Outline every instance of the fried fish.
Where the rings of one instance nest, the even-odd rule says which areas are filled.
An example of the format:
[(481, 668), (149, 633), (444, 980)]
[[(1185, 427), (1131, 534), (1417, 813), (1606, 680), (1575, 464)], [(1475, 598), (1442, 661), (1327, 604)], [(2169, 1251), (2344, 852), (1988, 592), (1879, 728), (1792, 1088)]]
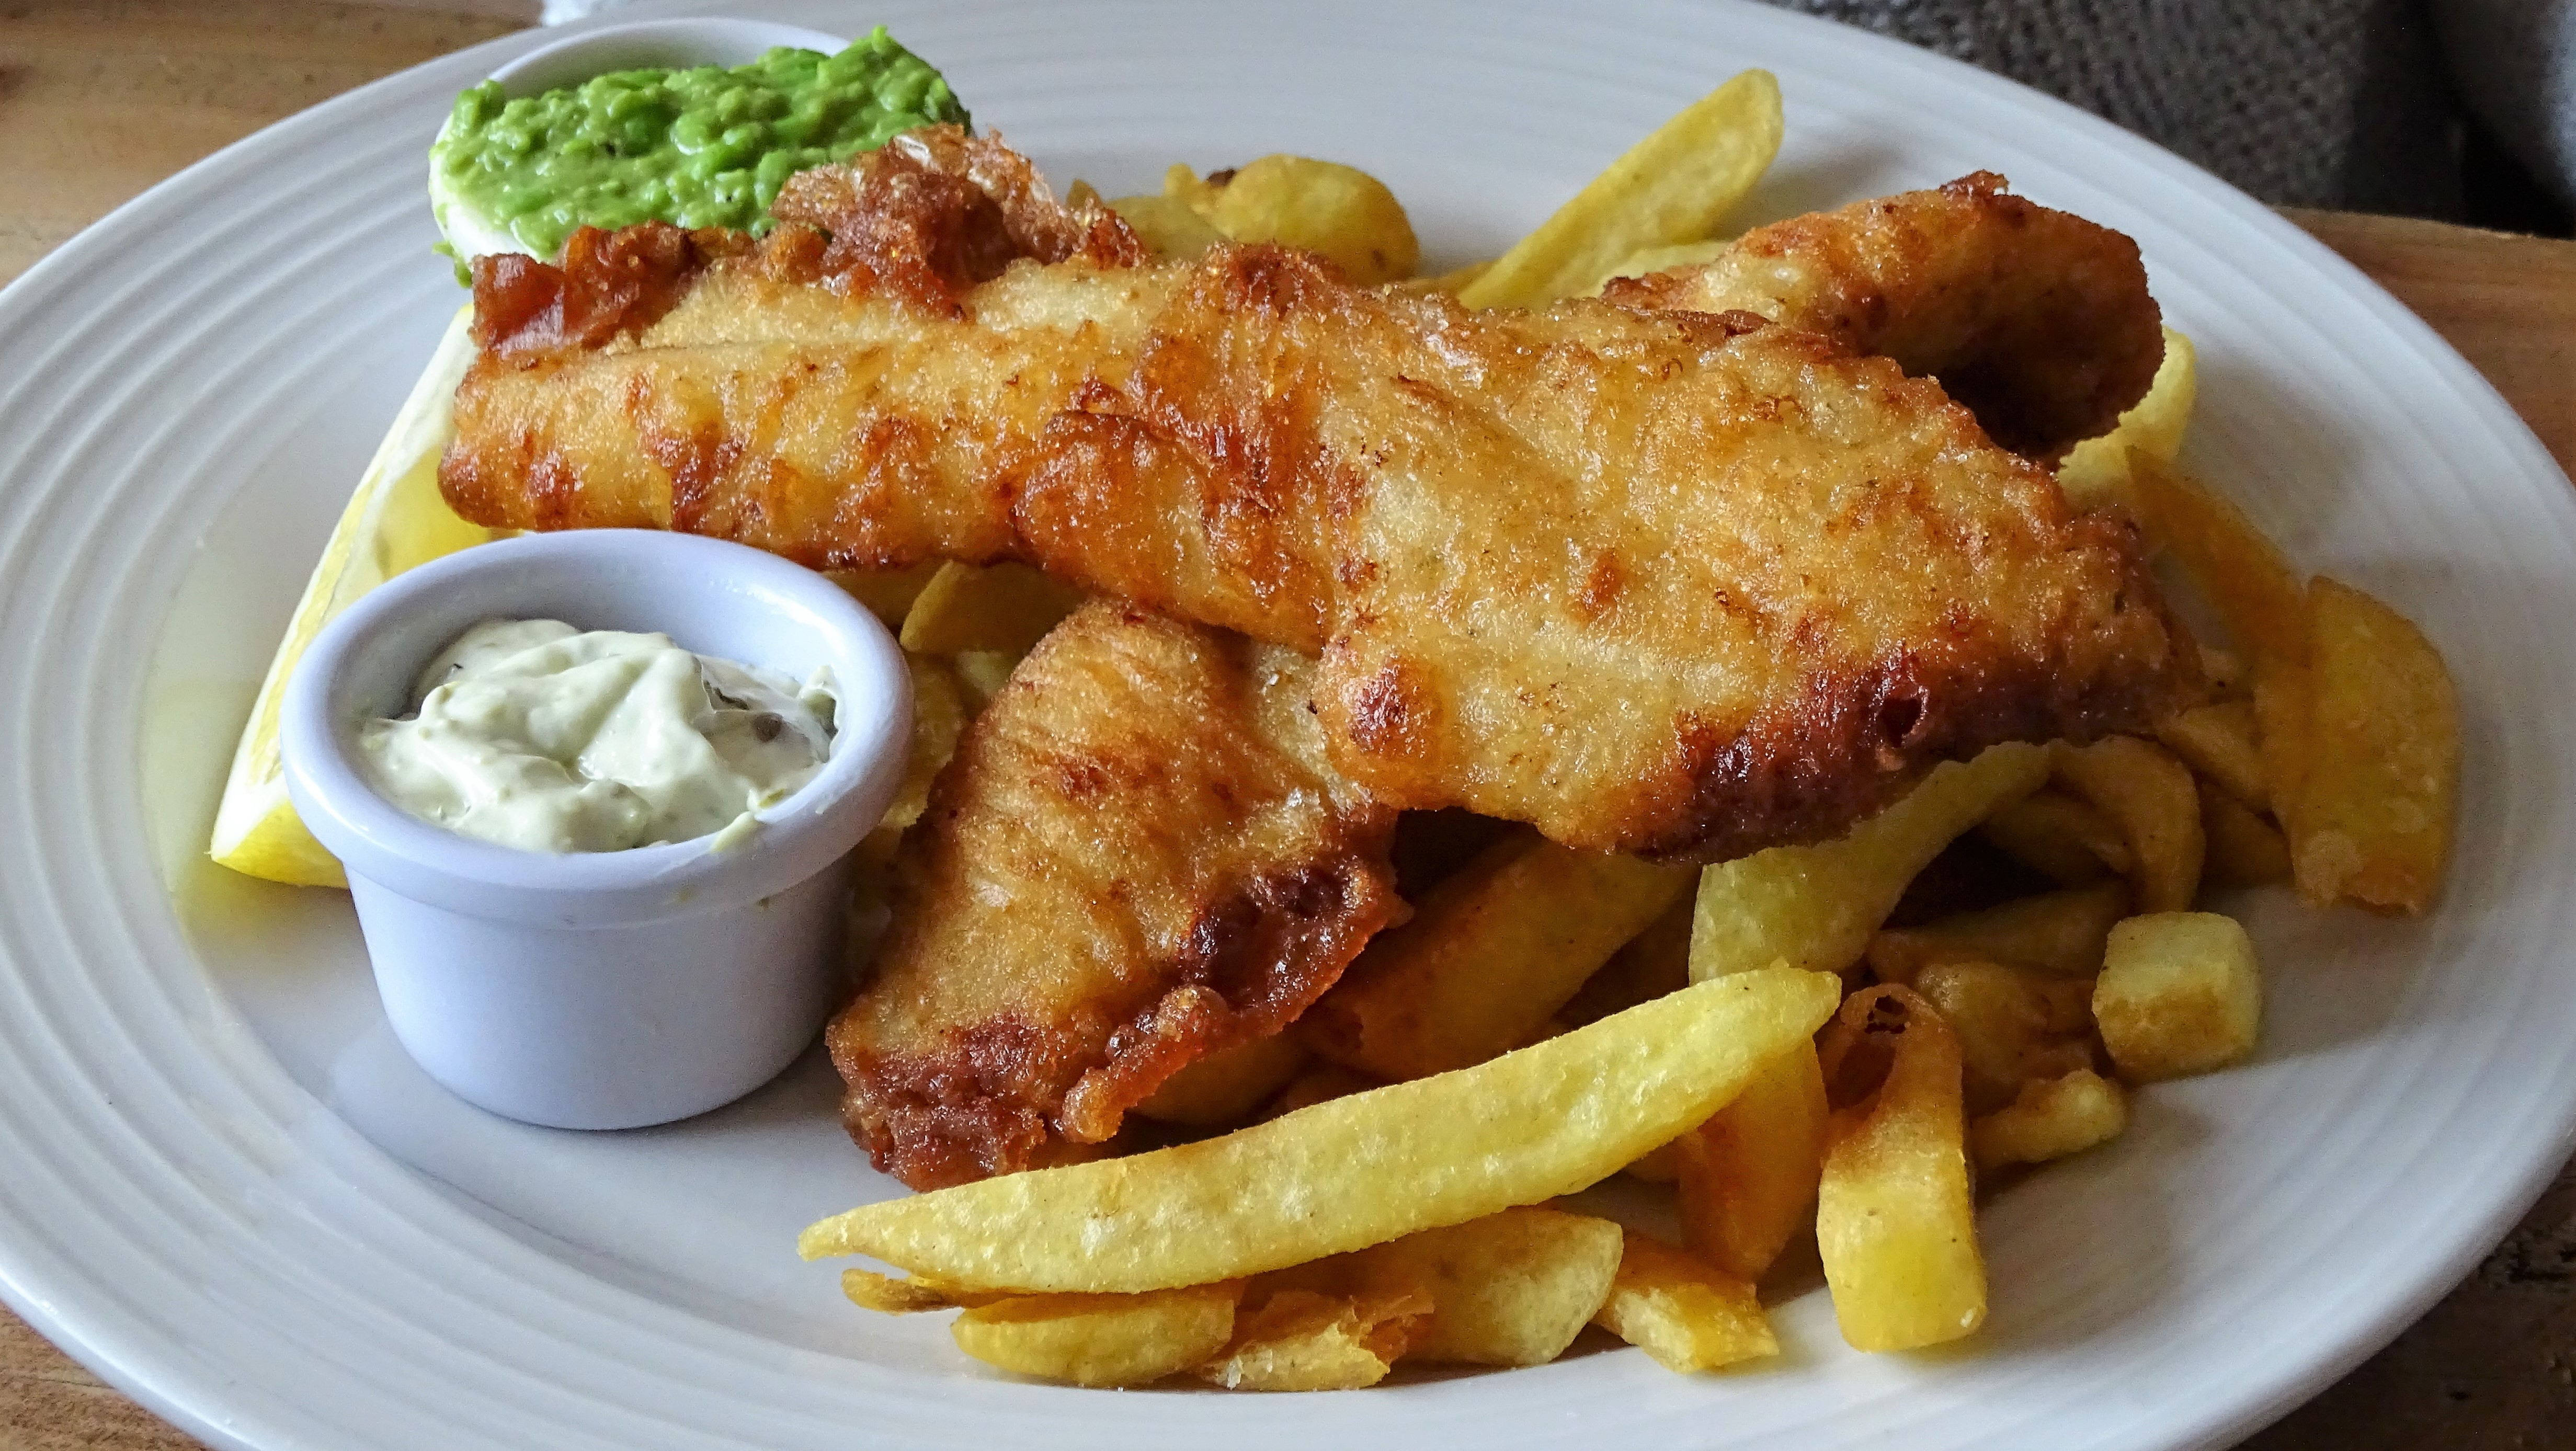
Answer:
[(845, 1122), (879, 1167), (922, 1190), (1058, 1161), (1115, 1134), (1127, 1110), (1197, 1057), (1279, 1031), (1331, 985), (1372, 934), (1404, 913), (1388, 858), (1394, 815), (1331, 771), (1307, 699), (1311, 662), (1292, 651), (1097, 600), (1046, 636), (968, 729), (897, 857), (892, 923), (860, 993), (828, 1030), (829, 1049), (847, 1084)]
[[(577, 236), (561, 268), (510, 257), (477, 263), (479, 358), (460, 390), (442, 487), (467, 519), (504, 528), (665, 527), (735, 538), (820, 566), (895, 566), (927, 558), (1027, 561), (1089, 591), (1318, 656), (1310, 688), (1332, 768), (1387, 807), (1467, 809), (1530, 823), (1566, 845), (1707, 861), (1836, 834), (1896, 797), (1932, 765), (2005, 740), (2075, 738), (2144, 725), (2192, 688), (2197, 654), (2161, 600), (2129, 523), (2071, 511), (2044, 466), (2005, 448), (1936, 382), (1844, 338), (1735, 311), (1576, 300), (1535, 312), (1466, 312), (1448, 298), (1353, 287), (1325, 260), (1270, 246), (1221, 246), (1195, 262), (1154, 262), (1112, 213), (1068, 210), (1000, 143), (935, 129), (790, 182), (767, 240), (654, 226)], [(2145, 295), (2139, 272), (2100, 338), (2119, 352)], [(1998, 418), (2021, 406), (2011, 374), (1994, 372)], [(2052, 433), (2082, 410), (2030, 404)], [(2085, 376), (2152, 373), (2153, 353)], [(1962, 344), (1937, 362), (1969, 370), (1977, 351)], [(2127, 385), (2080, 388), (2108, 407)]]

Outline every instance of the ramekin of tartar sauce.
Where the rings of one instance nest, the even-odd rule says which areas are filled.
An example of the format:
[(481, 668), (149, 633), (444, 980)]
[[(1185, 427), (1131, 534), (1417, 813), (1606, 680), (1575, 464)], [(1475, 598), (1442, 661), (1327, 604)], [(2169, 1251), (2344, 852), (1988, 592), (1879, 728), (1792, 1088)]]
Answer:
[(738, 544), (654, 531), (592, 530), (497, 541), (412, 569), (366, 595), (316, 637), (283, 698), (280, 731), (289, 791), (306, 826), (344, 863), (389, 1025), (424, 1071), (464, 1099), (514, 1120), (599, 1130), (661, 1123), (713, 1109), (768, 1081), (812, 1042), (841, 993), (849, 850), (881, 819), (901, 779), (910, 729), (909, 677), (899, 649), (878, 620), (823, 576)]

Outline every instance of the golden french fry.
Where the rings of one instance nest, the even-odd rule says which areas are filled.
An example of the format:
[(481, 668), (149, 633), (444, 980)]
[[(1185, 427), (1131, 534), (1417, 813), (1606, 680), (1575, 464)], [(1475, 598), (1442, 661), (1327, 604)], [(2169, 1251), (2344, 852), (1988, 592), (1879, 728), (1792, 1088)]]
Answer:
[(2250, 680), (2244, 660), (2236, 652), (2203, 642), (2199, 647), (2203, 675), (2214, 699), (2242, 699), (2250, 692)]
[(1336, 985), (1309, 1009), (1297, 1026), (1306, 1043), (1325, 1057), (1388, 1080), (1414, 1079), (1478, 1063), (1527, 1041), (1613, 953), (1689, 890), (1692, 870), (1619, 855), (1573, 851), (1523, 828), (1496, 843), (1423, 896), (1411, 921), (1372, 940)]
[(1264, 1120), (1281, 1117), (1324, 1102), (1384, 1086), (1381, 1080), (1327, 1061), (1312, 1063), (1261, 1108), (1261, 1116)]
[(2078, 443), (2058, 466), (2057, 479), (2069, 502), (2081, 510), (2129, 500), (2131, 490), (2128, 451), (2134, 447), (2168, 464), (2178, 456), (2196, 398), (2196, 349), (2187, 336), (2167, 325), (2163, 330), (2164, 354), (2147, 392), (2121, 416), (2111, 433)]
[(949, 663), (935, 656), (913, 655), (906, 657), (913, 688), (914, 712), (904, 779), (881, 825), (899, 832), (913, 824), (926, 808), (931, 782), (952, 756), (970, 715), (961, 683)]
[(2250, 701), (2222, 701), (2179, 712), (2156, 725), (2156, 737), (2201, 776), (2217, 784), (2242, 803), (2257, 809), (2268, 809), (2269, 798), (2256, 737), (2254, 710)]
[(1182, 188), (1182, 198), (1171, 198), (1172, 182), (1167, 179), (1167, 198), (1183, 202), (1226, 238), (1239, 242), (1271, 242), (1318, 252), (1334, 261), (1359, 285), (1375, 285), (1410, 277), (1419, 258), (1417, 239), (1401, 204), (1383, 183), (1367, 173), (1346, 165), (1286, 154), (1272, 154)]
[(1007, 682), (1021, 657), (1021, 652), (968, 650), (947, 657), (962, 688), (966, 712), (970, 718), (980, 712)]
[(2296, 807), (2309, 756), (2309, 740), (2313, 703), (2313, 677), (2307, 666), (2267, 661), (2256, 669), (2252, 698), (2257, 730), (2257, 744), (2266, 784), (2266, 796), (2275, 817), (2286, 826)]
[(1668, 1369), (1683, 1373), (1713, 1370), (1748, 1359), (1778, 1354), (1778, 1343), (1751, 1281), (1724, 1273), (1681, 1250), (1633, 1230), (1626, 1232), (1615, 1279), (1593, 1322), (1641, 1349)]
[(1824, 1074), (1837, 1102), (1819, 1192), (1816, 1232), (1826, 1277), (1843, 1337), (1857, 1350), (1882, 1351), (1921, 1348), (1966, 1336), (1981, 1324), (1986, 1314), (1986, 1275), (1975, 1232), (1961, 1097), (1962, 1065), (1958, 1041), (1932, 1005), (1902, 986), (1884, 985), (1853, 994), (1843, 1005), (1820, 1045)]
[(2059, 747), (2053, 772), (2058, 783), (2093, 805), (2118, 824), (2135, 861), (2129, 876), (2141, 912), (2177, 911), (2188, 907), (2196, 894), (2206, 852), (2198, 796), (2190, 770), (2163, 748), (2133, 737), (2111, 736), (2081, 748)]
[(2050, 770), (2046, 750), (2017, 743), (1993, 747), (1971, 762), (1942, 764), (1905, 797), (1837, 840), (1813, 846), (1776, 847), (1704, 869), (1697, 897), (1690, 965), (1695, 982), (1777, 961), (1799, 968), (1838, 973), (1854, 965), (1913, 877), (1956, 837), (2002, 806), (2035, 790)]
[(2090, 977), (2100, 969), (2106, 939), (2113, 925), (2130, 911), (2130, 891), (2124, 883), (2108, 882), (2029, 897), (1907, 929), (1884, 930), (1872, 938), (1866, 960), (1881, 980), (1912, 984), (1923, 967), (1939, 962), (1990, 961), (2062, 976)]
[(1358, 1257), (1364, 1277), (1421, 1286), (1435, 1308), (1428, 1324), (1406, 1352), (1408, 1358), (1440, 1362), (1527, 1366), (1553, 1361), (1589, 1323), (1607, 1298), (1622, 1258), (1622, 1231), (1615, 1222), (1546, 1208), (1522, 1206), (1445, 1228), (1424, 1231), (1365, 1251)]
[(863, 1308), (890, 1314), (909, 1314), (989, 1304), (1012, 1296), (1001, 1292), (963, 1290), (937, 1281), (918, 1278), (903, 1279), (858, 1269), (844, 1270), (841, 1284), (846, 1297)]
[(1133, 1156), (1024, 1172), (860, 1207), (808, 1227), (798, 1243), (805, 1258), (854, 1253), (970, 1287), (1057, 1291), (1135, 1291), (1215, 1282), (1293, 1265), (1568, 1193), (1596, 1182), (1724, 1106), (1767, 1062), (1830, 1017), (1839, 988), (1830, 976), (1768, 969), (1705, 983), (1472, 1068), (1348, 1096), (1223, 1136)]
[(2104, 969), (2095, 986), (2091, 1009), (2103, 1042), (2124, 1079), (2141, 1082), (2207, 1072), (2241, 1059), (2256, 1046), (2261, 1014), (2260, 972), (2251, 939), (2234, 919), (2216, 913), (2174, 912), (2133, 917), (2113, 930)]
[(1632, 1177), (1648, 1183), (1674, 1183), (1679, 1175), (1677, 1140), (1650, 1151), (1628, 1164), (1622, 1171)]
[(1437, 293), (1455, 297), (1479, 278), (1494, 264), (1490, 260), (1472, 263), (1432, 277), (1410, 279), (1396, 285), (1397, 290), (1409, 294), (1421, 295)]
[(1695, 912), (1692, 894), (1686, 892), (1596, 971), (1558, 1012), (1558, 1017), (1577, 1027), (1677, 990), (1689, 984), (1689, 948)]
[(1203, 178), (1185, 164), (1176, 162), (1167, 167), (1164, 176), (1163, 195), (1184, 204), (1203, 217), (1211, 212), (1222, 183), (1218, 178), (1222, 172)]
[(1966, 1111), (1972, 1115), (1988, 1113), (2012, 1101), (2027, 1081), (2052, 1079), (2092, 1065), (2090, 1002), (2094, 985), (2091, 977), (2049, 977), (1989, 962), (1955, 961), (1926, 965), (1913, 987), (1938, 1010), (1958, 1040), (1963, 1064)]
[(2253, 886), (2289, 882), (2293, 871), (2286, 837), (2273, 823), (2204, 777), (2198, 784), (2207, 849), (2204, 879), (2217, 886)]
[(2439, 652), (2414, 625), (2378, 599), (2322, 576), (2312, 583), (2311, 712), (2305, 765), (2293, 806), (2284, 816), (2299, 894), (2315, 906), (2346, 899), (2371, 909), (2419, 915), (2430, 908), (2442, 884), (2458, 794), (2460, 727), (2455, 689)]
[(1144, 194), (1113, 199), (1108, 204), (1158, 256), (1178, 260), (1194, 259), (1210, 247), (1225, 240), (1225, 234), (1181, 199), (1167, 195)]
[(1704, 264), (1715, 260), (1731, 246), (1727, 241), (1708, 240), (1640, 248), (1613, 266), (1578, 295), (1598, 296), (1610, 281), (1617, 278), (1642, 277), (1681, 267)]
[(905, 618), (899, 638), (905, 650), (919, 654), (946, 655), (967, 651), (1004, 651), (1016, 656), (1027, 651), (1082, 600), (1081, 594), (1031, 567), (1009, 563), (985, 567), (945, 563), (922, 589)]
[(1783, 131), (1778, 84), (1769, 72), (1750, 69), (1733, 78), (1638, 142), (1459, 295), (1467, 307), (1527, 307), (1578, 294), (1639, 249), (1704, 240), (1757, 183), (1778, 151)]
[(2127, 1120), (2126, 1096), (2120, 1086), (2086, 1068), (2052, 1079), (2028, 1081), (2010, 1104), (1969, 1123), (1969, 1147), (1980, 1173), (2014, 1164), (2035, 1164), (2070, 1155), (2111, 1140), (2124, 1130)]
[(899, 629), (917, 597), (943, 565), (934, 561), (892, 569), (828, 571), (827, 577), (891, 628)]
[(2234, 504), (2145, 450), (2129, 450), (2136, 507), (2149, 533), (2176, 556), (2215, 607), (2238, 642), (2258, 658), (2297, 664), (2306, 659), (2307, 637), (2305, 590), (2280, 551)]
[(2025, 866), (2069, 887), (2098, 881), (2106, 875), (2127, 876), (2136, 862), (2119, 827), (2089, 803), (2060, 791), (2043, 789), (1998, 810), (1979, 825), (1979, 833), (1991, 844)]
[(1692, 1251), (1729, 1275), (1758, 1282), (1799, 1230), (1811, 1222), (1826, 1144), (1830, 1111), (1816, 1051), (1812, 1043), (1797, 1043), (1769, 1062), (1734, 1101), (1674, 1143), (1678, 1212), (1685, 1239)]
[(1258, 1308), (1238, 1313), (1234, 1337), (1216, 1358), (1193, 1371), (1199, 1378), (1228, 1389), (1283, 1392), (1358, 1389), (1378, 1383), (1418, 1338), (1434, 1310), (1429, 1296), (1421, 1293), (1350, 1296), (1287, 1288), (1269, 1296)]
[(1015, 1296), (968, 1308), (951, 1326), (958, 1348), (974, 1358), (1018, 1374), (1092, 1387), (1145, 1385), (1192, 1368), (1219, 1352), (1230, 1338), (1241, 1285), (1229, 1283), (1157, 1290), (1134, 1294), (1058, 1294)]
[(1291, 1034), (1273, 1034), (1212, 1053), (1187, 1065), (1167, 1079), (1133, 1111), (1161, 1122), (1196, 1127), (1212, 1127), (1241, 1120), (1294, 1079), (1309, 1058), (1305, 1047)]

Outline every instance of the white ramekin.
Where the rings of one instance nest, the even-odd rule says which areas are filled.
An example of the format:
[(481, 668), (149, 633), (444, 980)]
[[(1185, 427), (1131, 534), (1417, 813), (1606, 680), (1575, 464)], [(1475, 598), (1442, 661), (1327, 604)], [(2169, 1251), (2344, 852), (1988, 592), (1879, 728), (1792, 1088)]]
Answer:
[[(716, 1108), (769, 1080), (811, 1042), (839, 995), (850, 848), (883, 817), (904, 771), (911, 717), (909, 677), (899, 648), (876, 618), (823, 576), (742, 545), (656, 531), (590, 530), (500, 540), (412, 569), (368, 593), (322, 631), (301, 660), (282, 702), (281, 741), (290, 795), (306, 826), (344, 864), (387, 1016), (401, 1043), (431, 1076), (468, 1101), (514, 1119), (556, 1127), (602, 1129), (661, 1123)], [(840, 695), (832, 755), (794, 796), (758, 814), (764, 827), (737, 848), (717, 853), (703, 840), (600, 853), (538, 854), (467, 838), (413, 817), (375, 793), (359, 771), (353, 743), (363, 720), (405, 714), (419, 669), (467, 627), (487, 618), (557, 618), (581, 628), (663, 632), (685, 648), (805, 677), (828, 666)]]
[(770, 49), (788, 46), (836, 54), (850, 43), (842, 37), (779, 22), (729, 17), (696, 17), (609, 25), (586, 30), (526, 52), (490, 73), (508, 98), (531, 96), (611, 72), (649, 68), (682, 69), (708, 65), (739, 66), (757, 60)]

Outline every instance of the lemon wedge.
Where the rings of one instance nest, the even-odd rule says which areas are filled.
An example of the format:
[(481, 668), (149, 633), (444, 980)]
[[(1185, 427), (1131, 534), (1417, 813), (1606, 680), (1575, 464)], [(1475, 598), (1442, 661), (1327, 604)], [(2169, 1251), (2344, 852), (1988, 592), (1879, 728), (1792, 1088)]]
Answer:
[(490, 539), (494, 532), (465, 522), (447, 506), (438, 488), (437, 465), (452, 430), (452, 397), (474, 355), (470, 308), (460, 309), (370, 462), (336, 526), (268, 668), (235, 753), (216, 818), (209, 851), (217, 864), (263, 879), (299, 885), (346, 886), (342, 866), (316, 841), (297, 816), (285, 786), (277, 731), (281, 699), (296, 662), (325, 625), (358, 597), (406, 569)]

